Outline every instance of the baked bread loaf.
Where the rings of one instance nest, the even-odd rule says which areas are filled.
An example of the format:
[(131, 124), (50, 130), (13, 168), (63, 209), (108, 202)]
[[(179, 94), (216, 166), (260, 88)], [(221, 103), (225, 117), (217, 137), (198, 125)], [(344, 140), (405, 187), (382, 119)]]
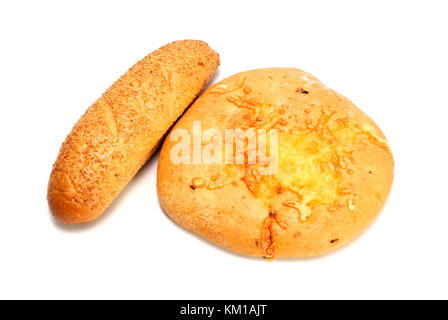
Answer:
[(86, 112), (76, 124), (61, 147), (50, 177), (47, 196), (50, 209), (56, 219), (64, 223), (77, 223), (89, 221), (101, 215), (104, 211), (152, 154), (165, 134), (176, 120), (206, 86), (219, 65), (219, 55), (204, 42), (194, 40), (174, 41), (146, 56), (116, 81)]
[[(182, 226), (225, 248), (246, 255), (267, 257), (303, 257), (319, 255), (344, 244), (360, 233), (378, 214), (388, 195), (393, 179), (394, 163), (391, 151), (384, 135), (375, 123), (347, 99), (324, 85), (313, 76), (298, 69), (286, 68), (272, 68), (243, 72), (232, 76), (208, 88), (177, 123), (165, 141), (159, 158), (157, 183), (160, 203), (167, 214)], [(267, 143), (270, 161), (249, 161), (249, 142), (247, 133), (252, 127), (255, 132), (277, 132), (278, 149), (274, 152), (270, 147), (275, 141)], [(225, 141), (220, 144), (215, 141), (226, 136), (226, 129), (241, 129), (244, 135), (235, 134), (234, 146), (239, 139), (244, 145), (244, 162), (226, 161), (224, 149)], [(179, 147), (180, 137), (191, 136), (194, 141), (193, 127), (199, 125), (204, 136), (200, 140), (202, 156), (194, 161), (194, 146), (188, 138), (193, 149), (190, 154), (182, 155), (183, 149)], [(275, 158), (277, 169), (270, 172), (263, 171)], [(207, 129), (216, 129), (220, 134), (205, 135)], [(203, 162), (207, 155), (216, 156), (215, 161)], [(189, 135), (179, 134), (181, 128)], [(230, 160), (235, 160), (235, 153), (231, 154)], [(178, 155), (185, 160), (179, 162)], [(207, 148), (212, 142), (214, 147)]]

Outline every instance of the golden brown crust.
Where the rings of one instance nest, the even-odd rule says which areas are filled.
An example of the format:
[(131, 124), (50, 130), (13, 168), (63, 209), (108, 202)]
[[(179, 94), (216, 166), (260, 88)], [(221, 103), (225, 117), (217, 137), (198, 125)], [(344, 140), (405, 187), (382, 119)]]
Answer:
[(164, 135), (176, 120), (208, 83), (219, 65), (219, 55), (204, 42), (195, 40), (174, 41), (151, 53), (137, 63), (114, 83), (86, 112), (76, 124), (64, 142), (52, 170), (48, 187), (48, 202), (53, 215), (60, 221), (66, 223), (76, 223), (89, 221), (97, 217), (102, 213), (147, 160), (156, 148)]
[(274, 176), (259, 176), (259, 165), (213, 164), (174, 164), (170, 158), (170, 150), (178, 141), (170, 141), (170, 135), (164, 142), (158, 164), (158, 192), (161, 205), (167, 214), (181, 225), (226, 248), (246, 255), (272, 257), (301, 257), (318, 255), (342, 245), (360, 233), (377, 215), (386, 199), (392, 183), (394, 166), (392, 154), (383, 134), (376, 124), (347, 99), (328, 88), (311, 75), (298, 69), (272, 68), (248, 71), (234, 75), (209, 88), (192, 106), (173, 128), (192, 131), (193, 121), (201, 120), (202, 130), (217, 128), (223, 133), (224, 129), (274, 128), (279, 130), (279, 170)]

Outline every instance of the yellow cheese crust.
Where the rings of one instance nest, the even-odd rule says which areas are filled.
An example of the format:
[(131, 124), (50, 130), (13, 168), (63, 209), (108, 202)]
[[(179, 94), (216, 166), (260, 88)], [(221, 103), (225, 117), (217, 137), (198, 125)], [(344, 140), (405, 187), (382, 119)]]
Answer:
[(192, 106), (173, 129), (184, 129), (192, 134), (193, 121), (201, 121), (202, 130), (216, 128), (225, 136), (224, 129), (278, 129), (278, 170), (272, 175), (259, 174), (264, 164), (257, 163), (229, 164), (174, 164), (170, 157), (170, 151), (176, 143), (168, 137), (163, 145), (158, 166), (158, 191), (160, 202), (166, 213), (181, 225), (226, 248), (246, 255), (267, 257), (304, 257), (318, 255), (342, 245), (360, 233), (378, 214), (388, 195), (393, 179), (394, 163), (390, 148), (383, 134), (376, 124), (347, 99), (325, 86), (313, 76), (298, 69), (286, 68), (272, 68), (243, 72), (232, 76), (209, 88)]
[(137, 63), (110, 87), (86, 112), (76, 124), (62, 145), (52, 171), (48, 187), (48, 204), (55, 218), (64, 223), (76, 223), (89, 221), (101, 215), (104, 211), (156, 149), (162, 138), (176, 120), (208, 83), (219, 64), (219, 56), (205, 42), (194, 40), (172, 42), (151, 53)]

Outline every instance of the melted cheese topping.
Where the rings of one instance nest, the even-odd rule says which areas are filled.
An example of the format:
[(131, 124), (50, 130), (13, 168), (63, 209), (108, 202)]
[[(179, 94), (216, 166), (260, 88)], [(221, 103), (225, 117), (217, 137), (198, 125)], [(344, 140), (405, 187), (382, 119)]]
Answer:
[[(346, 169), (348, 174), (353, 174), (353, 170), (349, 168), (351, 160), (352, 146), (356, 138), (362, 134), (366, 134), (372, 142), (386, 150), (391, 152), (386, 140), (377, 134), (374, 129), (366, 125), (361, 126), (349, 119), (334, 119), (332, 114), (323, 113), (316, 123), (306, 120), (306, 128), (291, 129), (287, 132), (280, 130), (278, 138), (278, 169), (274, 175), (264, 176), (259, 174), (260, 164), (251, 165), (245, 164), (245, 172), (242, 179), (251, 193), (262, 200), (268, 208), (278, 207), (279, 200), (282, 206), (296, 209), (300, 221), (303, 222), (311, 215), (313, 206), (317, 204), (326, 205), (331, 212), (335, 210), (340, 195), (348, 195), (347, 188), (340, 188), (341, 173)], [(217, 93), (234, 93), (226, 99), (235, 106), (247, 110), (248, 127), (260, 129), (280, 128), (288, 123), (282, 116), (285, 110), (245, 98), (251, 90), (244, 86), (244, 79), (239, 79), (232, 88), (216, 86)], [(347, 207), (350, 211), (354, 210), (353, 200), (349, 200)], [(288, 194), (283, 197), (277, 197), (281, 193)], [(243, 95), (238, 91), (243, 88)]]
[(273, 201), (276, 201), (275, 192), (286, 190), (290, 193), (289, 199), (283, 202), (283, 206), (293, 208), (298, 212), (299, 220), (304, 222), (311, 213), (311, 208), (314, 203), (326, 205), (332, 205), (336, 202), (338, 194), (339, 178), (340, 175), (336, 169), (338, 167), (340, 148), (332, 145), (327, 141), (323, 140), (316, 132), (301, 131), (293, 135), (284, 133), (279, 134), (279, 140), (278, 169), (275, 175), (261, 177), (256, 196), (260, 198), (269, 206), (274, 206)]
[(309, 202), (314, 200), (323, 204), (331, 204), (337, 197), (336, 191), (338, 184), (338, 180), (336, 174), (331, 165), (335, 160), (335, 150), (327, 143), (323, 143), (315, 133), (307, 134), (303, 132), (298, 135), (288, 135), (284, 134), (279, 136), (279, 156), (278, 171), (275, 176), (282, 184), (286, 188), (298, 192), (303, 198), (303, 202)]
[[(303, 222), (311, 215), (313, 206), (317, 204), (325, 205), (330, 209), (334, 209), (340, 195), (349, 195), (347, 188), (340, 188), (341, 175), (343, 170), (348, 170), (351, 162), (352, 146), (357, 136), (365, 134), (380, 147), (389, 149), (386, 140), (377, 135), (372, 128), (365, 126), (361, 127), (351, 121), (341, 119), (334, 121), (330, 119), (331, 115), (323, 115), (316, 125), (306, 129), (292, 130), (288, 132), (279, 132), (278, 169), (274, 175), (268, 176), (257, 176), (254, 169), (248, 170), (251, 174), (246, 176), (245, 181), (248, 187), (255, 196), (263, 200), (269, 208), (278, 207), (276, 203), (279, 199), (278, 194), (284, 192), (288, 194), (286, 200), (282, 198), (282, 205), (296, 210), (300, 221)], [(349, 205), (349, 209), (353, 211), (355, 206)]]

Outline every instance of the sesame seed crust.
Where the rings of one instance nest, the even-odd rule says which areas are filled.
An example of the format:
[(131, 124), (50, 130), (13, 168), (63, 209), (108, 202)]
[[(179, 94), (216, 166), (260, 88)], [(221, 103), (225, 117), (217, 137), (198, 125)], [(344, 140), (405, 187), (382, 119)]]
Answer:
[(66, 138), (61, 147), (49, 180), (47, 197), (50, 209), (56, 219), (64, 223), (77, 223), (89, 221), (100, 216), (156, 149), (164, 135), (177, 119), (207, 85), (219, 65), (219, 55), (204, 42), (196, 40), (185, 40), (170, 43), (148, 55), (138, 62), (123, 75), (95, 102), (87, 110)]

